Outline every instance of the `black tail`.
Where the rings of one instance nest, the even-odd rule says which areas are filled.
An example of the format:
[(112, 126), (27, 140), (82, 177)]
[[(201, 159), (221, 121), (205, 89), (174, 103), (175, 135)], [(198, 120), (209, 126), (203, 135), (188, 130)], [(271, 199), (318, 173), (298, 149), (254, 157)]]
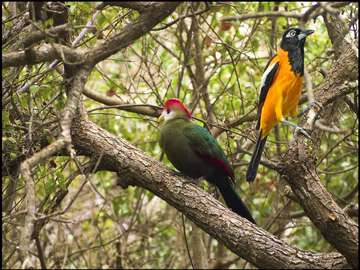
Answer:
[(260, 133), (257, 139), (255, 149), (248, 167), (246, 176), (246, 180), (249, 182), (253, 182), (256, 176), (262, 153), (266, 142), (267, 136), (261, 139), (261, 130)]
[(254, 224), (256, 224), (256, 223), (252, 216), (250, 212), (236, 192), (232, 186), (232, 185), (230, 181), (227, 177), (223, 179), (217, 179), (217, 186), (220, 191), (225, 202), (228, 207), (233, 211), (239, 215), (247, 219)]

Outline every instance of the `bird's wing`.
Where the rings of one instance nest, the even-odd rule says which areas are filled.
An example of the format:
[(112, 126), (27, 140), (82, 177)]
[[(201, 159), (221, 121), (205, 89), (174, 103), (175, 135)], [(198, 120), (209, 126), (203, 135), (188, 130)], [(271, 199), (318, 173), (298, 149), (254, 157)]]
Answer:
[(257, 115), (258, 123), (257, 121), (256, 129), (259, 129), (260, 125), (260, 123), (261, 111), (267, 95), (269, 89), (272, 84), (276, 74), (279, 68), (279, 61), (276, 61), (276, 55), (269, 60), (269, 61), (262, 76), (260, 87), (259, 86), (260, 92)]
[(183, 130), (185, 137), (189, 139), (189, 144), (193, 150), (199, 157), (212, 165), (217, 167), (223, 171), (232, 179), (234, 179), (234, 174), (232, 169), (223, 151), (216, 140), (208, 131), (208, 130), (200, 126), (194, 124), (187, 127)]

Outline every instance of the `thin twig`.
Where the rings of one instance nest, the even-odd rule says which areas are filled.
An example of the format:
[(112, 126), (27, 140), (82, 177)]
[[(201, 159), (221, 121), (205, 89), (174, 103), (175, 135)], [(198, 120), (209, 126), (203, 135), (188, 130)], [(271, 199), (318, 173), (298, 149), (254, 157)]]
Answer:
[(188, 255), (190, 262), (192, 266), (192, 269), (195, 269), (192, 259), (189, 248), (188, 243), (187, 237), (186, 235), (185, 220), (184, 215), (185, 214), (181, 213), (182, 221), (182, 225), (183, 229), (184, 237), (185, 242)]
[(38, 257), (40, 261), (41, 268), (43, 269), (47, 269), (46, 264), (45, 258), (42, 246), (41, 247), (41, 243), (39, 239), (39, 236), (36, 236), (35, 239), (36, 244), (38, 252)]

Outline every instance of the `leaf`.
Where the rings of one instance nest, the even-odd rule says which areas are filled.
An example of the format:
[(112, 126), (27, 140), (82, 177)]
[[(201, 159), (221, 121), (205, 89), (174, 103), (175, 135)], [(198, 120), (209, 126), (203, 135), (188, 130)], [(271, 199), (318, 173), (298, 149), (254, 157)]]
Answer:
[(106, 95), (110, 97), (116, 95), (116, 92), (112, 89), (111, 89), (107, 91), (106, 94)]
[(212, 37), (211, 39), (207, 34), (206, 37), (204, 39), (204, 43), (207, 48), (208, 48), (212, 45), (213, 41)]
[(224, 21), (221, 22), (220, 31), (223, 32), (228, 30), (232, 27), (232, 23)]

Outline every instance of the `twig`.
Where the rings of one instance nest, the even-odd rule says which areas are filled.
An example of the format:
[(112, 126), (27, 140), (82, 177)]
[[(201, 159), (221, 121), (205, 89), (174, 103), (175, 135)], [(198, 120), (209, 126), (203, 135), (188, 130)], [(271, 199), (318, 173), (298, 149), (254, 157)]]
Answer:
[(162, 109), (162, 107), (154, 105), (148, 104), (118, 104), (120, 105), (116, 105), (104, 106), (95, 108), (88, 111), (86, 112), (90, 113), (97, 110), (111, 109), (114, 108), (127, 111), (134, 112), (145, 115), (158, 117), (161, 114), (159, 113)]
[[(25, 85), (20, 88), (17, 92), (19, 94), (28, 90), (30, 87), (32, 85), (38, 81), (44, 76), (55, 68), (60, 62), (59, 60), (54, 60), (44, 72), (35, 77), (31, 80), (26, 82)], [(99, 14), (98, 10), (97, 9), (94, 13), (93, 17), (88, 22), (85, 27), (80, 33), (78, 37), (72, 42), (72, 47), (76, 46), (84, 37), (91, 27), (92, 27), (97, 15)]]
[(25, 197), (27, 213), (25, 216), (24, 228), (21, 234), (21, 250), (22, 252), (29, 249), (32, 240), (31, 237), (34, 228), (36, 207), (35, 183), (34, 182), (31, 175), (31, 169), (42, 161), (49, 156), (60, 150), (65, 144), (62, 139), (59, 139), (54, 142), (33, 155), (33, 156), (27, 159), (21, 163), (20, 170), (24, 178), (25, 182), (25, 189), (26, 199)]
[(326, 125), (321, 122), (321, 120), (319, 120), (315, 122), (315, 126), (321, 130), (331, 133), (341, 134), (349, 132), (346, 130), (342, 130), (336, 127), (337, 126), (331, 127)]
[(92, 17), (87, 23), (85, 27), (75, 39), (72, 43), (72, 47), (75, 47), (84, 37), (93, 27), (93, 25), (95, 21), (97, 16), (100, 12), (102, 10), (96, 9), (92, 16)]
[(249, 19), (259, 18), (266, 17), (286, 17), (290, 18), (301, 19), (303, 14), (291, 12), (285, 12), (279, 11), (275, 12), (273, 11), (271, 12), (251, 13), (244, 14), (235, 16), (225, 16), (220, 19), (223, 21), (232, 21), (234, 20), (241, 21)]
[(180, 20), (182, 20), (189, 17), (194, 17), (198, 15), (202, 14), (210, 10), (211, 6), (210, 4), (205, 2), (206, 6), (206, 8), (200, 11), (193, 13), (189, 15), (184, 15), (165, 25), (161, 27), (152, 29), (151, 31), (158, 31), (163, 30), (178, 22)]
[(38, 252), (38, 257), (40, 261), (41, 268), (43, 269), (47, 269), (46, 264), (44, 253), (42, 248), (41, 243), (39, 239), (39, 236), (36, 236), (35, 239), (36, 244)]
[(188, 243), (187, 237), (186, 235), (185, 220), (184, 215), (185, 214), (181, 213), (182, 220), (182, 224), (184, 236), (185, 243), (188, 255), (188, 257), (190, 261), (192, 268), (193, 269), (195, 269), (192, 259), (189, 248)]
[(195, 65), (195, 78), (197, 91), (198, 89), (205, 104), (206, 111), (207, 113), (207, 117), (211, 122), (215, 122), (215, 116), (213, 110), (212, 105), (210, 101), (209, 95), (207, 90), (208, 80), (205, 79), (204, 60), (202, 53), (200, 41), (199, 22), (197, 18), (193, 16), (194, 25), (193, 40), (195, 47), (195, 53), (194, 57)]

